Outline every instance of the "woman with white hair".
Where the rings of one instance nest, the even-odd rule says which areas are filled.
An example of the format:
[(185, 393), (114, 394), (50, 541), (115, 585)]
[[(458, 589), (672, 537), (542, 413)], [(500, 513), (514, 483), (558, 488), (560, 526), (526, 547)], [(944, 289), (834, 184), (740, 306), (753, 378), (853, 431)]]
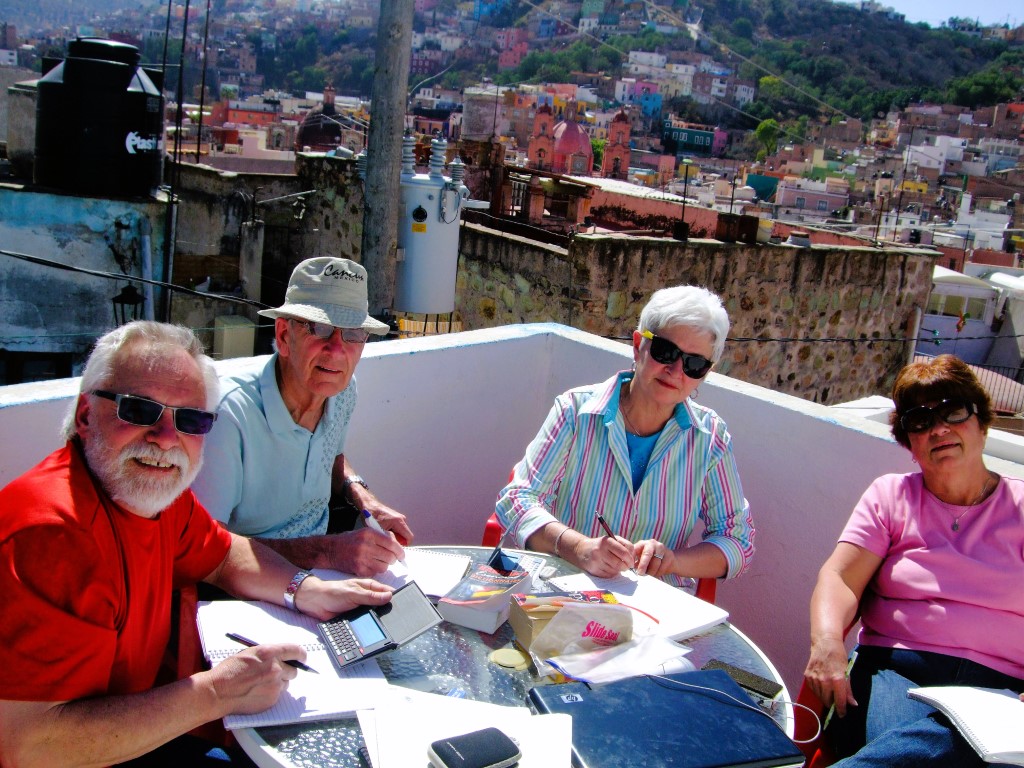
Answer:
[[(702, 287), (679, 286), (656, 291), (644, 309), (632, 338), (634, 369), (620, 372), (605, 382), (572, 389), (560, 395), (496, 503), (497, 514), (521, 546), (554, 554), (598, 577), (610, 577), (632, 567), (681, 587), (701, 577), (732, 577), (744, 570), (752, 556), (754, 531), (724, 421), (713, 411), (692, 402), (699, 383), (723, 354), (730, 321), (719, 297)], [(699, 518), (705, 525), (701, 541), (692, 545), (687, 542)]]

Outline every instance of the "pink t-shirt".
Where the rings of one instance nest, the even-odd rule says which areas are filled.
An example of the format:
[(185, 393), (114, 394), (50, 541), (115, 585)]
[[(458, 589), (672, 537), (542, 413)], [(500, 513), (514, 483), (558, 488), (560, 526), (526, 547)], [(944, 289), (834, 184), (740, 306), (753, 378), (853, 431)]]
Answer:
[[(854, 544), (884, 558), (861, 599), (861, 644), (935, 652), (966, 658), (1018, 678), (1024, 678), (1024, 481), (1003, 477), (985, 503), (972, 508), (944, 504), (924, 488), (922, 474), (880, 476), (863, 494), (839, 540)], [(959, 531), (952, 531), (952, 522), (960, 513)]]

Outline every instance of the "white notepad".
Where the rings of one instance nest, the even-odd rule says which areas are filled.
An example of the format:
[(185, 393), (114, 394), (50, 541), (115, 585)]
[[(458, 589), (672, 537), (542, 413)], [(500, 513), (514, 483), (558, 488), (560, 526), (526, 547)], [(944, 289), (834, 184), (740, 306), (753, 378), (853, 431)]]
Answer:
[(352, 716), (358, 709), (375, 706), (380, 697), (386, 694), (388, 685), (376, 661), (371, 659), (355, 665), (339, 675), (317, 633), (315, 619), (274, 604), (257, 601), (218, 600), (199, 602), (197, 621), (204, 654), (212, 667), (245, 648), (225, 635), (230, 631), (259, 643), (296, 643), (307, 652), (306, 664), (316, 670), (316, 674), (300, 670), (273, 706), (263, 712), (250, 715), (230, 715), (224, 718), (225, 729), (265, 726)]
[(985, 762), (1016, 765), (1024, 765), (1024, 704), (1013, 691), (965, 686), (935, 686), (908, 689), (908, 697), (926, 702), (945, 714)]
[[(409, 548), (405, 550), (405, 560), (392, 563), (388, 569), (372, 577), (376, 580), (395, 588), (402, 586), (409, 581), (415, 580), (422, 591), (433, 600), (449, 592), (462, 578), (468, 570), (471, 560), (468, 556), (423, 549)], [(352, 574), (329, 569), (313, 569), (313, 573), (322, 579), (331, 580), (354, 578)]]
[(600, 578), (584, 573), (550, 579), (549, 583), (561, 590), (606, 590), (612, 592), (620, 603), (633, 609), (633, 626), (635, 634), (657, 634), (676, 640), (692, 636), (728, 620), (728, 612), (714, 604), (704, 601), (651, 576), (639, 576), (626, 572), (614, 578)]

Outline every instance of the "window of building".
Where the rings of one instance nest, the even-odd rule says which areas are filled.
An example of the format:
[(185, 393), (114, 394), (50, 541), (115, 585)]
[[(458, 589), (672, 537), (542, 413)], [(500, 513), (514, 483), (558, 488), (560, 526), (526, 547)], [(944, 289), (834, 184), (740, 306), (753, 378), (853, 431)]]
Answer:
[(806, 199), (803, 197), (797, 197), (795, 204), (797, 208), (801, 209), (805, 208), (806, 204)]
[(817, 210), (822, 211), (827, 211), (827, 200), (819, 200), (817, 203)]

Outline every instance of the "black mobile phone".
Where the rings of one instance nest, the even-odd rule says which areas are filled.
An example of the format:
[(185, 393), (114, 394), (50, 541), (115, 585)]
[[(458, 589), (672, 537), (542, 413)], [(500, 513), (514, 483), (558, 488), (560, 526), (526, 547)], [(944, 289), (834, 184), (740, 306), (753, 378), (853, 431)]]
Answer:
[(498, 728), (491, 727), (434, 741), (428, 748), (428, 756), (434, 768), (508, 768), (518, 762), (521, 757), (521, 753), (516, 743)]

